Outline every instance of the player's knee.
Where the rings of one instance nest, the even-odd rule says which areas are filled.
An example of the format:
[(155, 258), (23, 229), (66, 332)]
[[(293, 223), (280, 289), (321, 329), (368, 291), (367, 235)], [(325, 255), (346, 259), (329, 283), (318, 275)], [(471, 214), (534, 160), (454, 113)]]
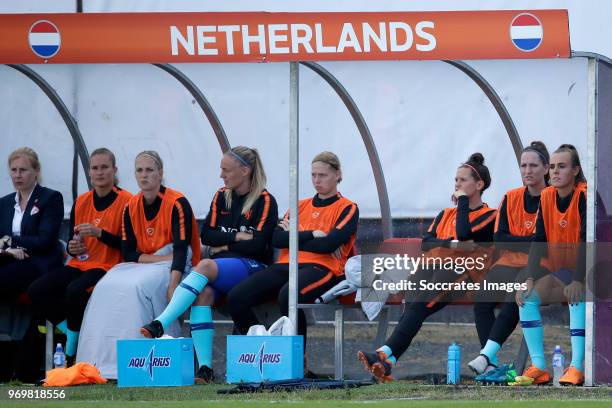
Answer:
[(213, 260), (209, 259), (202, 259), (196, 266), (196, 267), (192, 270), (208, 278), (211, 278), (213, 274), (216, 269), (216, 264)]

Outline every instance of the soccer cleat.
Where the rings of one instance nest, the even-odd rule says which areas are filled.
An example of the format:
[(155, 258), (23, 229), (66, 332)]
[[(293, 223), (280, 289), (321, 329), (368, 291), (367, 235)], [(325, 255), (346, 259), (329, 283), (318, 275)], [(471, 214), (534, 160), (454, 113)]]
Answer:
[(474, 380), (477, 382), (484, 382), (488, 375), (494, 371), (498, 369), (498, 368), (492, 365), (488, 365), (484, 372), (481, 374), (477, 376), (476, 376)]
[(569, 366), (564, 372), (564, 375), (559, 379), (559, 383), (563, 385), (583, 385), (584, 381), (584, 373), (579, 370), (573, 366)]
[(550, 376), (547, 370), (541, 370), (536, 367), (532, 365), (523, 372), (523, 376), (529, 377), (534, 379), (533, 384), (535, 385), (544, 384), (548, 384), (550, 381)]
[(163, 325), (158, 320), (154, 320), (140, 328), (140, 332), (144, 337), (149, 338), (158, 338), (163, 336), (164, 332)]
[(491, 364), (487, 356), (481, 353), (480, 355), (468, 363), (468, 367), (477, 375), (480, 375), (484, 373), (498, 367), (493, 364)]
[(387, 360), (387, 355), (382, 352), (370, 352), (358, 351), (358, 357), (365, 369), (375, 377), (376, 381), (380, 383), (390, 382), (394, 379), (391, 375), (392, 367), (391, 361)]
[(505, 364), (497, 368), (492, 370), (480, 376), (479, 382), (480, 382), (486, 385), (506, 385), (509, 383), (514, 382), (517, 375), (516, 371), (514, 368), (513, 364)]
[(508, 385), (513, 386), (524, 386), (533, 385), (535, 380), (531, 377), (525, 376), (516, 376), (514, 381), (513, 382), (509, 382)]
[(198, 384), (203, 384), (212, 383), (214, 379), (214, 373), (212, 369), (205, 365), (200, 367), (195, 377), (195, 383)]

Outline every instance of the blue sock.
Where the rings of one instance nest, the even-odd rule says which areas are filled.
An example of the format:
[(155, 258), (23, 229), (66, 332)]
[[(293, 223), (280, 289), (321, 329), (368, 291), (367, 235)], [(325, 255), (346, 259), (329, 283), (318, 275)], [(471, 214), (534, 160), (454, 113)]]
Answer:
[(63, 320), (63, 321), (57, 324), (56, 327), (59, 330), (64, 334), (68, 333), (67, 332), (67, 320)]
[(397, 361), (396, 356), (395, 358), (392, 354), (392, 351), (389, 346), (385, 345), (376, 350), (384, 353), (387, 355), (387, 359), (393, 364), (391, 365), (395, 365)]
[(487, 340), (487, 342), (484, 347), (481, 351), (480, 353), (486, 356), (491, 364), (498, 366), (497, 356), (497, 352), (501, 349), (501, 345), (496, 342), (492, 340)]
[(212, 313), (211, 306), (192, 306), (190, 315), (191, 327), (191, 333), (198, 361), (199, 366), (206, 366), (212, 369), (212, 355), (214, 331), (212, 317)]
[(80, 331), (73, 331), (69, 329), (67, 329), (66, 336), (67, 336), (66, 351), (66, 355), (72, 357), (76, 356), (77, 349), (79, 336)]
[(586, 306), (585, 302), (580, 302), (575, 305), (569, 305), (570, 319), (570, 330), (572, 353), (572, 357), (570, 365), (581, 371), (584, 371), (584, 366), (583, 364), (585, 352), (585, 330)]
[(546, 370), (546, 364), (544, 356), (543, 331), (540, 310), (539, 308), (541, 303), (539, 296), (535, 291), (532, 291), (528, 298), (525, 299), (525, 304), (519, 308), (520, 323), (523, 330), (524, 337), (528, 347), (532, 363), (536, 367), (541, 370)]
[(376, 351), (380, 351), (384, 353), (389, 357), (393, 355), (393, 353), (389, 346), (385, 345), (384, 345), (376, 350)]
[(208, 282), (207, 277), (196, 272), (192, 271), (179, 285), (176, 289), (169, 303), (165, 309), (156, 319), (156, 320), (160, 321), (165, 330), (175, 320), (190, 307), (199, 294), (204, 288)]

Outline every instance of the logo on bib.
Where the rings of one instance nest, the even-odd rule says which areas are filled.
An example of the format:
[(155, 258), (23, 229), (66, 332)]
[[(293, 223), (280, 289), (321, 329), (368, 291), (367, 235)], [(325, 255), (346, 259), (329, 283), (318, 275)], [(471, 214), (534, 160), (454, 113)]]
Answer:
[(533, 224), (533, 222), (529, 220), (527, 220), (526, 222), (525, 220), (524, 226), (525, 224), (525, 228), (530, 229), (532, 228)]
[(152, 236), (154, 234), (155, 230), (153, 227), (148, 227), (146, 230), (147, 235)]
[(561, 227), (562, 228), (566, 228), (568, 223), (566, 220), (561, 220), (560, 219), (559, 224)]

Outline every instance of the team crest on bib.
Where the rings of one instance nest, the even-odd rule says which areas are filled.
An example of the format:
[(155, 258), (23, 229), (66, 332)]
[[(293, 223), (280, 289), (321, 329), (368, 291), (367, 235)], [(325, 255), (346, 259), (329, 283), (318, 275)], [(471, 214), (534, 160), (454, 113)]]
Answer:
[(320, 215), (320, 213), (315, 211), (316, 212), (312, 212), (312, 218), (318, 218)]
[(101, 220), (100, 218), (95, 218), (93, 222), (96, 227), (100, 224)]
[(561, 220), (560, 219), (559, 224), (562, 228), (566, 228), (568, 223), (566, 220)]
[(530, 229), (532, 228), (533, 224), (534, 223), (530, 220), (526, 220), (528, 221), (525, 221), (524, 226), (525, 224), (525, 228)]
[(154, 234), (155, 230), (153, 227), (148, 227), (146, 230), (147, 235), (152, 236)]

